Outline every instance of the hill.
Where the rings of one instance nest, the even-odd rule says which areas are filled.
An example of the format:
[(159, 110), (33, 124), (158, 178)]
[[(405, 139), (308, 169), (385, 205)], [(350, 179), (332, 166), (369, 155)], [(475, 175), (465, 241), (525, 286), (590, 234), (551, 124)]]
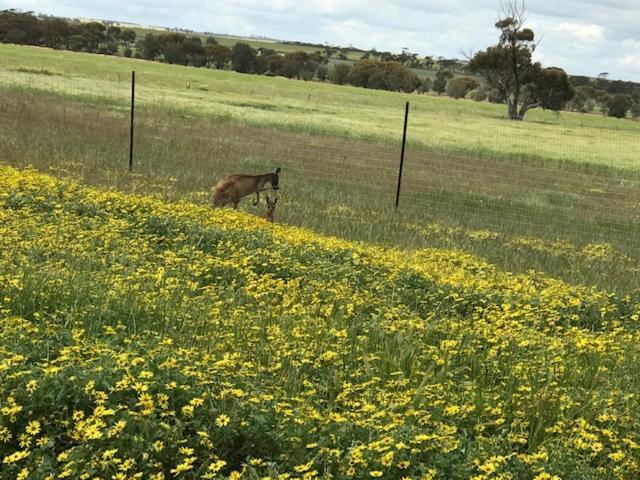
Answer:
[(93, 189), (33, 172), (0, 167), (0, 459), (0, 478), (62, 476), (220, 478), (255, 477), (286, 478), (492, 478), (497, 474), (519, 479), (632, 477), (639, 473), (638, 427), (638, 299), (624, 298), (592, 288), (576, 287), (540, 274), (512, 275), (468, 254), (446, 249), (392, 250), (317, 235), (307, 230), (268, 224), (246, 214)]

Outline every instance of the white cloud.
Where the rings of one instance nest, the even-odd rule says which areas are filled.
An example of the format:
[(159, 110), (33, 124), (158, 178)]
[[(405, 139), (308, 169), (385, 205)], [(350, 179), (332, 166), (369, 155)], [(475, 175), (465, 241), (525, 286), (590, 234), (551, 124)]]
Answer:
[(604, 40), (604, 27), (596, 24), (583, 24), (563, 22), (558, 25), (557, 30), (561, 32), (567, 32), (581, 41), (586, 42), (598, 42)]
[(616, 64), (618, 68), (631, 73), (636, 79), (640, 78), (640, 40), (631, 39), (627, 39), (622, 42), (622, 54), (617, 59)]

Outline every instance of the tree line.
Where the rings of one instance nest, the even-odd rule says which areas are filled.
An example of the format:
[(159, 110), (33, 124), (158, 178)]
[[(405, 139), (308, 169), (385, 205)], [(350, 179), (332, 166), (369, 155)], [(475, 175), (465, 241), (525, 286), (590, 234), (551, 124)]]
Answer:
[(136, 39), (136, 32), (130, 29), (123, 29), (113, 25), (107, 26), (100, 22), (71, 22), (62, 18), (46, 16), (36, 16), (31, 12), (20, 12), (16, 10), (2, 10), (0, 14), (0, 43), (8, 43), (39, 46), (92, 53), (115, 54), (122, 48), (124, 56), (132, 56), (131, 48)]
[(633, 119), (640, 119), (640, 86), (635, 82), (611, 81), (606, 78), (606, 73), (596, 78), (592, 78), (581, 76), (574, 76), (570, 78), (575, 88), (575, 94), (568, 106), (570, 110), (583, 113), (599, 112), (613, 117), (624, 118), (629, 114)]

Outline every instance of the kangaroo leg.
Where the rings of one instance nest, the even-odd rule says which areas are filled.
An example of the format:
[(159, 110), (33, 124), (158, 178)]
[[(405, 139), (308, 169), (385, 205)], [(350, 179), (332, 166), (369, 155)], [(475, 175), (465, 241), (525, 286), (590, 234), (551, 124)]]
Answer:
[(256, 192), (256, 199), (253, 203), (254, 206), (257, 206), (259, 203), (259, 196), (260, 190), (259, 188)]
[(237, 188), (234, 188), (233, 192), (232, 193), (232, 197), (233, 201), (234, 209), (237, 210), (240, 199), (240, 194)]

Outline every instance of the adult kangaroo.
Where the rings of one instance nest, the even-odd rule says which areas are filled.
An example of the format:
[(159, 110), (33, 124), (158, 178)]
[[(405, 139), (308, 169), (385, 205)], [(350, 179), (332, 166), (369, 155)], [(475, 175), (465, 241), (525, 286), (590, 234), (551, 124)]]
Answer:
[(278, 190), (279, 175), (282, 169), (278, 167), (274, 172), (260, 175), (232, 174), (221, 179), (212, 189), (212, 203), (214, 207), (224, 206), (231, 203), (236, 210), (241, 198), (256, 193), (256, 199), (252, 205), (258, 205), (259, 201), (259, 193), (269, 189), (264, 187), (268, 182), (273, 190)]

